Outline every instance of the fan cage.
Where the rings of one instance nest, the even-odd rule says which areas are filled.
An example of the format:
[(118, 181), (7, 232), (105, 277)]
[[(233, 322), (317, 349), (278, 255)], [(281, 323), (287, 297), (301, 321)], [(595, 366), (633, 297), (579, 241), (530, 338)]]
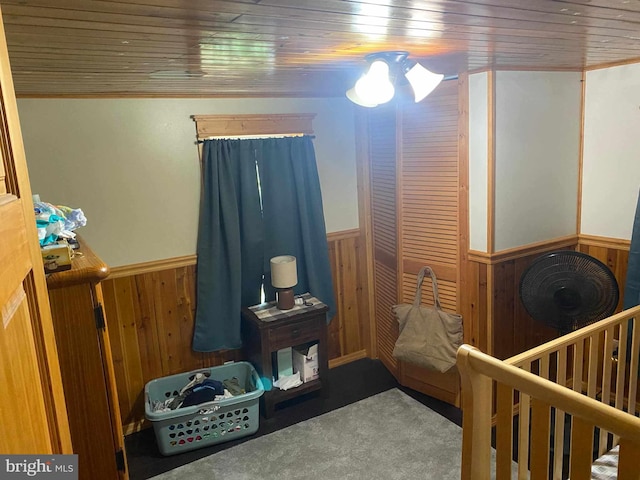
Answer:
[(520, 279), (519, 290), (521, 300), (528, 314), (535, 320), (558, 330), (562, 334), (570, 332), (610, 316), (615, 310), (619, 301), (619, 287), (615, 277), (607, 265), (589, 255), (571, 250), (563, 250), (549, 253), (535, 259), (523, 273)]

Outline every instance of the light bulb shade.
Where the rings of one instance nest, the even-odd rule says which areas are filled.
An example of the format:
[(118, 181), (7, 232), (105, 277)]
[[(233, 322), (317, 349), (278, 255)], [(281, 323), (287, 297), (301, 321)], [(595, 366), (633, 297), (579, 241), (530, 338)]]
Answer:
[(443, 79), (444, 75), (434, 73), (425, 68), (418, 63), (416, 63), (410, 70), (405, 73), (405, 76), (409, 82), (413, 90), (416, 103), (421, 101), (435, 89)]
[(282, 256), (277, 256), (270, 259), (271, 275), (271, 282), (273, 287), (278, 288), (291, 288), (297, 284), (297, 270), (296, 257), (288, 255), (284, 255)]
[(360, 106), (370, 108), (375, 107), (379, 104), (375, 103), (370, 103), (365, 101), (358, 96), (355, 91), (355, 88), (350, 88), (346, 93), (346, 97), (354, 103)]
[(355, 85), (354, 90), (357, 97), (367, 104), (374, 104), (378, 105), (388, 102), (393, 98), (395, 91), (392, 83), (389, 78), (389, 67), (387, 63), (381, 60), (374, 60), (367, 73), (358, 80)]

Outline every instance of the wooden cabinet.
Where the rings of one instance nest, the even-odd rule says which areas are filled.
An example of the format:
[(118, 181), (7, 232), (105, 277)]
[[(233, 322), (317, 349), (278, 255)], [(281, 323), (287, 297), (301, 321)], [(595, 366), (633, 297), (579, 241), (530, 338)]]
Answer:
[(283, 391), (274, 387), (270, 390), (266, 390), (261, 399), (263, 415), (267, 418), (273, 415), (276, 404), (303, 394), (322, 389), (327, 392), (328, 359), (326, 313), (328, 309), (325, 304), (314, 304), (310, 309), (296, 309), (289, 311), (277, 311), (277, 319), (272, 318), (267, 321), (260, 318), (249, 307), (242, 310), (242, 327), (243, 347), (245, 356), (256, 368), (260, 376), (271, 380), (273, 365), (273, 357), (277, 351), (286, 348), (314, 342), (318, 342), (318, 361), (319, 379), (308, 381), (297, 387)]
[(115, 379), (108, 334), (102, 304), (102, 292), (100, 281), (108, 275), (110, 269), (83, 243), (72, 262), (72, 270), (51, 274), (47, 279), (54, 329), (74, 453), (78, 454), (79, 480), (127, 480), (124, 440), (116, 391)]

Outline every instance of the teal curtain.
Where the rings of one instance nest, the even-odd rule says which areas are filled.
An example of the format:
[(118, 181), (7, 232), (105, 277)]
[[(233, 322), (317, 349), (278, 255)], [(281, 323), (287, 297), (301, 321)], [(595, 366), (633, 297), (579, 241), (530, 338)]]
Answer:
[[(623, 309), (627, 309), (640, 304), (640, 194), (639, 196), (632, 229), (632, 234), (628, 261), (623, 303)], [(629, 356), (631, 351), (631, 337), (633, 330), (633, 322), (629, 323), (628, 333), (629, 343), (627, 349)]]
[(255, 147), (252, 142), (223, 139), (204, 141), (202, 158), (203, 179), (197, 247), (197, 292), (195, 326), (192, 349), (197, 351), (205, 352), (241, 348), (240, 324), (241, 307), (259, 303), (263, 266), (263, 246), (262, 217), (256, 169)]
[(309, 292), (329, 306), (328, 321), (335, 315), (335, 303), (319, 180), (312, 138), (304, 137), (230, 140), (206, 140), (203, 146), (203, 180), (197, 250), (197, 298), (193, 350), (205, 352), (242, 347), (240, 331), (241, 308), (260, 303), (263, 280), (267, 301), (276, 297), (270, 279), (270, 258), (280, 255), (293, 255), (297, 258), (298, 283), (294, 290), (296, 294)]
[(298, 276), (298, 283), (294, 288), (295, 294), (310, 293), (328, 306), (327, 320), (330, 321), (336, 312), (335, 299), (329, 260), (327, 239), (320, 186), (317, 170), (315, 153), (311, 136), (264, 139), (258, 153), (258, 165), (262, 195), (264, 226), (264, 270), (265, 274), (264, 287), (267, 300), (273, 300), (276, 296), (270, 280), (270, 258), (280, 255), (292, 255), (296, 257)]
[(640, 194), (639, 196), (632, 229), (632, 234), (628, 261), (627, 272), (623, 302), (623, 308), (627, 309), (640, 304)]

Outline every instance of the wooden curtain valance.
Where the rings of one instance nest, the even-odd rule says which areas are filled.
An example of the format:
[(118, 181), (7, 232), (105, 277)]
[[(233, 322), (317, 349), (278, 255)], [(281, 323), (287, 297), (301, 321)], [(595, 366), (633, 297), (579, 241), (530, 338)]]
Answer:
[(313, 134), (312, 121), (316, 114), (254, 114), (250, 115), (193, 115), (192, 117), (196, 123), (198, 141), (213, 137), (230, 137), (248, 135), (290, 135)]

